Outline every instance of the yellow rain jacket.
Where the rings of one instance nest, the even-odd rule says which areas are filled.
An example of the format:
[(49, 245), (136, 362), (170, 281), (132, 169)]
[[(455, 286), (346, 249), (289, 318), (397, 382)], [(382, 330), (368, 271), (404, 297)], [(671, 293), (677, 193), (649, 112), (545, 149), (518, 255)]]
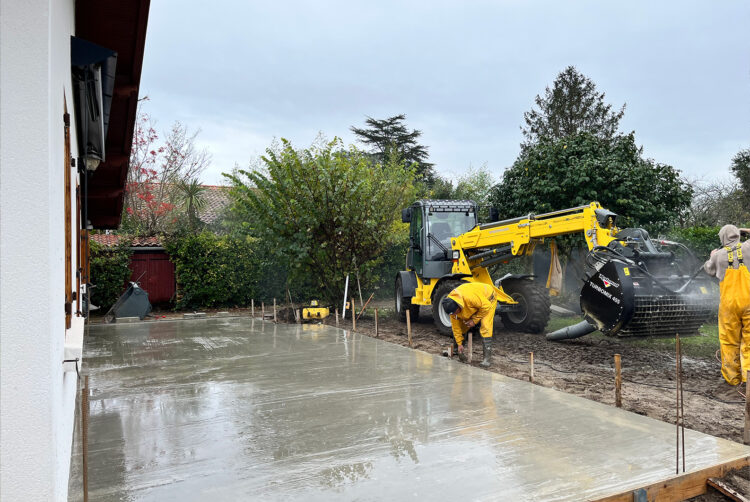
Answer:
[(747, 373), (750, 369), (750, 273), (745, 265), (737, 227), (726, 225), (719, 233), (723, 248), (714, 252), (706, 267), (709, 271), (711, 262), (726, 260), (726, 266), (720, 284), (720, 300), (718, 317), (719, 337), (721, 349), (722, 375), (729, 384), (736, 385), (746, 380)]
[(494, 289), (491, 285), (480, 283), (464, 283), (454, 289), (448, 296), (461, 307), (460, 313), (451, 316), (451, 321), (454, 337), (458, 345), (463, 344), (464, 334), (470, 329), (465, 322), (471, 319), (480, 327), (480, 334), (482, 338), (491, 338), (493, 333), (493, 326), (497, 301)]

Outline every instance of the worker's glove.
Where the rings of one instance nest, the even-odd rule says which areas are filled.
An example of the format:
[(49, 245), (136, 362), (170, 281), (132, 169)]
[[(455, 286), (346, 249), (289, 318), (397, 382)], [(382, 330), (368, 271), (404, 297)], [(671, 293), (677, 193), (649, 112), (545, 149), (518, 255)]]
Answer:
[(464, 345), (459, 345), (458, 348), (458, 356), (460, 361), (465, 363), (468, 359), (466, 353), (466, 351)]

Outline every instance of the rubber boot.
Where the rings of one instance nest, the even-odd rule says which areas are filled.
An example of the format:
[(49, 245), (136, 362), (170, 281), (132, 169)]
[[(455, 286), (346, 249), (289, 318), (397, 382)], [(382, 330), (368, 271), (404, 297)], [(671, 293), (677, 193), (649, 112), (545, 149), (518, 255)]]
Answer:
[(483, 348), (483, 361), (478, 365), (484, 368), (488, 368), (491, 364), (492, 346), (492, 337), (482, 338)]

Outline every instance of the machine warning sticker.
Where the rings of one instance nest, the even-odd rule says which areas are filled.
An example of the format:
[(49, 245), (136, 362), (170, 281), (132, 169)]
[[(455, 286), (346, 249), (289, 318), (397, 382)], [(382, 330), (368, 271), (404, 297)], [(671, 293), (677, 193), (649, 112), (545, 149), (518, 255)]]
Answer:
[(701, 293), (704, 294), (708, 294), (708, 292), (706, 288), (707, 287), (701, 286), (700, 289)]
[(629, 268), (627, 267), (626, 266), (623, 270), (624, 274), (627, 276), (631, 275), (630, 274)]
[(599, 272), (599, 277), (606, 288), (608, 288), (611, 286), (619, 288), (619, 283), (617, 283), (604, 276), (600, 273)]

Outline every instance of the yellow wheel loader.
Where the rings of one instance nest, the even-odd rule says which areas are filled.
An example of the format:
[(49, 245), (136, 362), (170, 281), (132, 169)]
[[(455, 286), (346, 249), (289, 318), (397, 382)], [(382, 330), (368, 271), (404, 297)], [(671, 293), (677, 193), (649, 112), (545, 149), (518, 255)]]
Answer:
[[(497, 310), (506, 328), (533, 333), (542, 333), (549, 319), (550, 299), (547, 289), (529, 275), (507, 275), (493, 281), (487, 268), (532, 253), (535, 246), (550, 238), (572, 234), (583, 234), (589, 250), (580, 300), (584, 321), (573, 327), (548, 335), (548, 339), (576, 338), (597, 329), (609, 335), (628, 336), (694, 334), (711, 313), (709, 286), (711, 280), (696, 267), (698, 262), (670, 248), (681, 245), (668, 241), (652, 241), (645, 230), (635, 228), (617, 229), (617, 215), (594, 202), (587, 205), (538, 215), (530, 215), (478, 225), (476, 202), (467, 200), (420, 200), (402, 211), (402, 222), (410, 224), (410, 246), (406, 259), (406, 270), (397, 273), (395, 284), (395, 309), (403, 321), (408, 308), (412, 320), (417, 318), (421, 306), (432, 305), (433, 317), (439, 332), (451, 334), (450, 317), (441, 307), (441, 300), (462, 282), (480, 282), (494, 286), (498, 302)], [(491, 210), (490, 219), (497, 220), (496, 211)]]

